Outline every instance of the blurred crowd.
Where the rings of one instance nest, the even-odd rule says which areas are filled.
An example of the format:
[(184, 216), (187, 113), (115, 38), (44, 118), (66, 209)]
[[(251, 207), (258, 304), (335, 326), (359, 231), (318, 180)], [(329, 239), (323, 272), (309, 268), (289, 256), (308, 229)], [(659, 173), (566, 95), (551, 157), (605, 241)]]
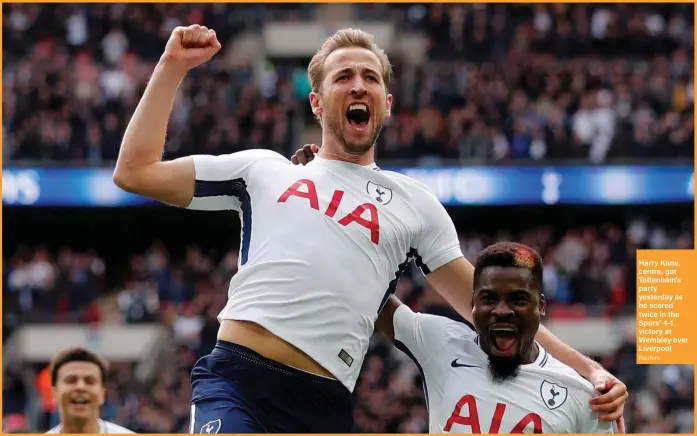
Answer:
[(413, 23), (430, 35), (430, 63), (410, 70), (398, 71), (394, 90), (398, 116), (384, 134), (380, 158), (410, 158), (431, 157), (487, 160), (576, 158), (598, 162), (621, 157), (677, 157), (692, 156), (694, 139), (693, 112), (693, 33), (692, 12), (678, 5), (614, 5), (567, 4), (528, 5), (435, 4)]
[[(11, 160), (33, 160), (95, 166), (104, 165), (117, 157), (121, 136), (171, 32), (177, 26), (203, 22), (215, 29), (223, 42), (237, 35), (246, 25), (239, 13), (229, 14), (234, 10), (254, 9), (253, 6), (209, 5), (74, 4), (50, 5), (28, 4), (24, 5), (3, 5), (4, 60), (3, 83), (5, 94), (3, 101), (4, 153)], [(249, 148), (270, 148), (285, 153), (290, 149), (289, 141), (293, 136), (289, 121), (297, 102), (293, 99), (291, 82), (280, 80), (273, 84), (273, 97), (256, 85), (251, 64), (228, 69), (222, 56), (191, 72), (180, 88), (168, 130), (168, 152), (170, 157), (198, 153), (222, 154)]]
[[(379, 16), (394, 23), (400, 31), (424, 33), (429, 41), (427, 61), (415, 66), (392, 54), (395, 73), (392, 90), (397, 105), (380, 141), (380, 159), (450, 159), (496, 161), (574, 158), (596, 162), (625, 157), (666, 158), (693, 156), (693, 4), (552, 4), (538, 5), (493, 4), (353, 5), (357, 17)], [(318, 5), (148, 4), (4, 4), (3, 141), (6, 160), (69, 161), (73, 164), (102, 165), (116, 158), (120, 137), (173, 27), (201, 22), (215, 29), (225, 48), (243, 31), (257, 31), (267, 19), (314, 19)], [(265, 66), (228, 62), (233, 53), (222, 53), (209, 63), (193, 71), (184, 82), (175, 103), (168, 134), (167, 156), (174, 157), (197, 152), (219, 154), (250, 148), (272, 148), (287, 156), (297, 147), (301, 131), (315, 124), (308, 115), (306, 59), (287, 60), (267, 59)]]
[[(190, 394), (189, 371), (196, 360), (214, 347), (218, 327), (217, 314), (226, 302), (228, 281), (237, 272), (238, 252), (233, 250), (215, 258), (194, 245), (189, 247), (182, 259), (174, 259), (162, 243), (156, 243), (126, 262), (128, 274), (117, 286), (104, 279), (105, 263), (93, 252), (74, 252), (67, 247), (53, 254), (42, 248), (22, 248), (6, 259), (3, 270), (4, 330), (11, 329), (12, 315), (17, 323), (39, 319), (43, 322), (79, 322), (105, 325), (114, 324), (162, 323), (168, 327), (177, 346), (175, 357), (159, 363), (156, 378), (147, 384), (135, 379), (134, 363), (119, 363), (114, 366), (107, 385), (109, 393), (103, 416), (138, 432), (187, 432)], [(545, 290), (549, 303), (548, 316), (553, 318), (595, 316), (611, 317), (632, 312), (636, 293), (634, 252), (638, 248), (692, 248), (692, 226), (667, 228), (659, 223), (636, 219), (623, 228), (612, 225), (566, 229), (538, 227), (515, 234), (503, 231), (493, 235), (470, 234), (461, 236), (462, 248), (471, 261), (483, 247), (499, 240), (517, 240), (537, 248), (545, 259)], [(355, 392), (357, 432), (426, 432), (428, 421), (418, 372), (411, 360), (375, 335)], [(630, 432), (672, 433), (693, 431), (692, 412), (694, 371), (687, 367), (649, 367), (635, 365), (635, 345), (630, 340), (612, 356), (596, 356), (629, 386), (632, 397), (628, 413)], [(400, 280), (395, 294), (415, 310), (457, 318), (455, 314), (429, 285), (415, 268)], [(3, 384), (4, 411), (16, 417), (24, 413), (30, 387), (10, 369)], [(43, 406), (47, 424), (56, 422), (57, 414), (48, 400)], [(655, 377), (647, 377), (648, 371), (664, 371)]]

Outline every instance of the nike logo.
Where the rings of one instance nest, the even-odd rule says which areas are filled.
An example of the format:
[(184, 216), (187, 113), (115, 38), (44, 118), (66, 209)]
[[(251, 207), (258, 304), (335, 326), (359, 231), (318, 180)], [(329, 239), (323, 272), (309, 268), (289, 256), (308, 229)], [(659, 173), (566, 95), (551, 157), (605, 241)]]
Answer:
[(451, 362), (451, 367), (455, 368), (460, 367), (464, 367), (479, 368), (479, 366), (477, 365), (471, 365), (462, 363), (458, 363), (458, 359), (457, 358)]

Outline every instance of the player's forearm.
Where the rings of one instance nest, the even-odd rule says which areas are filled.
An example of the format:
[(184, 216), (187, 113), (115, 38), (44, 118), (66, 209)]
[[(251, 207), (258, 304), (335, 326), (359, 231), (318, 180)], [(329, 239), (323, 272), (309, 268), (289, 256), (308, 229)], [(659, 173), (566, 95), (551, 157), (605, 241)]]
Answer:
[(162, 59), (155, 68), (150, 81), (126, 129), (122, 143), (114, 175), (115, 181), (120, 185), (119, 181), (127, 186), (132, 184), (146, 168), (161, 161), (164, 149), (166, 130), (173, 106), (177, 90), (187, 72)]
[(427, 276), (427, 280), (431, 285), (456, 312), (469, 322), (473, 322), (472, 311), (472, 296), (474, 268), (464, 257), (460, 257), (437, 269)]
[(553, 357), (572, 368), (585, 378), (589, 379), (592, 370), (600, 368), (601, 365), (564, 343), (545, 327), (541, 325), (535, 338)]

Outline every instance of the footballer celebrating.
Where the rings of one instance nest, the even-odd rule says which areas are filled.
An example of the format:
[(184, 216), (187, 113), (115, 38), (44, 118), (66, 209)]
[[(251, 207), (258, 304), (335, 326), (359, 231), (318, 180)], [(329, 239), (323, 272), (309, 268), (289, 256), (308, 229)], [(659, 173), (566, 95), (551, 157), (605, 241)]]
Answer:
[[(189, 70), (210, 60), (221, 48), (214, 31), (203, 26), (176, 27), (125, 132), (114, 174), (114, 182), (124, 190), (175, 206), (197, 210), (230, 210), (238, 212), (242, 225), (239, 270), (230, 283), (227, 303), (218, 316), (221, 323), (216, 347), (192, 369), (191, 433), (349, 433), (353, 429), (352, 393), (379, 314), (411, 259), (417, 261), (432, 285), (461, 315), (471, 318), (472, 265), (463, 257), (454, 225), (438, 199), (421, 183), (399, 174), (381, 171), (374, 162), (374, 145), (393, 104), (388, 92), (392, 70), (386, 55), (364, 31), (344, 28), (326, 40), (308, 66), (312, 90), (308, 100), (322, 128), (322, 149), (309, 165), (299, 166), (271, 150), (254, 149), (220, 156), (198, 155), (162, 162), (167, 126), (178, 87)], [(542, 329), (538, 339), (550, 352), (588, 377), (604, 382), (614, 380), (613, 394), (627, 389), (601, 368)], [(312, 228), (311, 235), (298, 229)]]

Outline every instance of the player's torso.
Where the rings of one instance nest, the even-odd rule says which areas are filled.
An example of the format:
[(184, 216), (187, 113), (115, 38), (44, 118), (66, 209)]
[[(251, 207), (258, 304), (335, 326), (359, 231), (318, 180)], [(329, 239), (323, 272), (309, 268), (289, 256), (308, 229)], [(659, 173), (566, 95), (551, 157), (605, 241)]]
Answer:
[(220, 317), (255, 321), (304, 351), (333, 373), (345, 372), (351, 386), (355, 382), (381, 305), (396, 284), (398, 269), (406, 267), (414, 233), (419, 231), (420, 221), (408, 191), (388, 175), (374, 169), (338, 164), (328, 166), (312, 163), (306, 166), (294, 166), (280, 161), (251, 170), (247, 182), (250, 207), (242, 207), (241, 218), (243, 228), (239, 271), (231, 282), (229, 303)]
[(427, 381), (430, 410), (430, 428), (432, 433), (500, 433), (504, 434), (519, 433), (571, 433), (576, 427), (575, 413), (569, 397), (571, 390), (556, 378), (545, 376), (543, 370), (526, 370), (533, 365), (544, 365), (548, 357), (546, 352), (533, 364), (524, 366), (514, 380), (498, 384), (491, 381), (486, 355), (473, 340), (459, 339), (444, 349), (453, 351), (442, 353), (431, 360), (438, 359), (437, 363), (431, 362), (439, 368), (429, 368), (429, 374), (435, 374), (437, 378)]
[[(408, 192), (401, 192), (404, 188), (380, 171), (357, 167), (340, 171), (340, 167), (327, 167), (309, 164), (305, 166), (278, 165), (266, 182), (255, 180), (249, 186), (251, 202), (252, 224), (245, 267), (277, 260), (298, 259), (310, 259), (313, 270), (311, 277), (302, 278), (336, 286), (339, 280), (344, 279), (354, 292), (359, 285), (381, 286), (376, 290), (384, 290), (394, 277), (397, 267), (407, 259), (414, 232), (418, 231), (420, 222), (414, 207), (408, 204)], [(265, 177), (264, 171), (254, 171), (250, 177)]]

